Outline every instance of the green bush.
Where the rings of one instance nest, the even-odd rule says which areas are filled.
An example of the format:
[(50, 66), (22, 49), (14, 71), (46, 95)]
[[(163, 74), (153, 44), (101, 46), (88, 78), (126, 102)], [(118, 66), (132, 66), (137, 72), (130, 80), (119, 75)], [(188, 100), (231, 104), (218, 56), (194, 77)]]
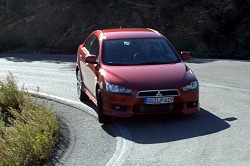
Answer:
[(12, 74), (9, 74), (5, 81), (0, 81), (0, 118), (1, 116), (0, 125), (0, 165), (42, 165), (43, 162), (50, 157), (52, 153), (58, 137), (60, 132), (60, 125), (57, 118), (52, 112), (52, 110), (44, 106), (44, 103), (38, 104), (34, 104), (32, 100), (30, 95), (23, 89), (19, 90), (16, 84), (16, 82)]

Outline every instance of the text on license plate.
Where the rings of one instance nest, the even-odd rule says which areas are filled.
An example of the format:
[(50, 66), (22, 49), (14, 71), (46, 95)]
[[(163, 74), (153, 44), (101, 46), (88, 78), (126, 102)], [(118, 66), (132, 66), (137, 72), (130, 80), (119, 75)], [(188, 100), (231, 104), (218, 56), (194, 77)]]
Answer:
[(174, 101), (174, 97), (156, 97), (154, 98), (144, 98), (144, 104), (160, 104), (173, 103)]

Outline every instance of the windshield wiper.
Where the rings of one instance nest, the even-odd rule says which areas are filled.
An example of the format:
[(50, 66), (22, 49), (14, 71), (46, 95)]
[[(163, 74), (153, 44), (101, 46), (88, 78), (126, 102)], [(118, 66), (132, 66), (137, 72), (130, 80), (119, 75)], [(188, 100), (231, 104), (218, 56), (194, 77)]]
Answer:
[(118, 62), (109, 62), (105, 63), (108, 65), (121, 66), (125, 66), (129, 64), (126, 64)]
[(137, 65), (145, 65), (158, 64), (166, 64), (166, 62), (144, 62), (136, 64)]

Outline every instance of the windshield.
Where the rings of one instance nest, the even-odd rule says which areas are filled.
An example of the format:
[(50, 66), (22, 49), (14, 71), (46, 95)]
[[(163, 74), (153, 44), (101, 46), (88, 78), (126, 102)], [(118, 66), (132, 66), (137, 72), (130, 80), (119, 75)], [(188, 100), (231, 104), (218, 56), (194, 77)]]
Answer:
[(102, 62), (107, 65), (117, 65), (115, 66), (124, 65), (134, 65), (157, 64), (165, 64), (176, 63), (180, 62), (180, 58), (179, 58), (165, 39), (161, 38), (141, 38), (139, 39), (128, 39), (108, 40), (104, 41), (103, 50)]

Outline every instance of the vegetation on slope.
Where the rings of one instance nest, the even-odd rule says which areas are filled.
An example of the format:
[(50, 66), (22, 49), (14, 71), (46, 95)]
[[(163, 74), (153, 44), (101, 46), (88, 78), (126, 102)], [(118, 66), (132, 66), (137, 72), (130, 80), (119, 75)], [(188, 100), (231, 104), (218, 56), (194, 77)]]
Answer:
[(6, 78), (6, 80), (0, 81), (0, 165), (42, 165), (44, 161), (50, 157), (52, 153), (58, 138), (60, 130), (59, 123), (57, 119), (50, 109), (47, 108), (42, 104), (35, 105), (32, 101), (29, 94), (23, 89), (19, 90), (16, 84), (14, 77), (10, 74)]

